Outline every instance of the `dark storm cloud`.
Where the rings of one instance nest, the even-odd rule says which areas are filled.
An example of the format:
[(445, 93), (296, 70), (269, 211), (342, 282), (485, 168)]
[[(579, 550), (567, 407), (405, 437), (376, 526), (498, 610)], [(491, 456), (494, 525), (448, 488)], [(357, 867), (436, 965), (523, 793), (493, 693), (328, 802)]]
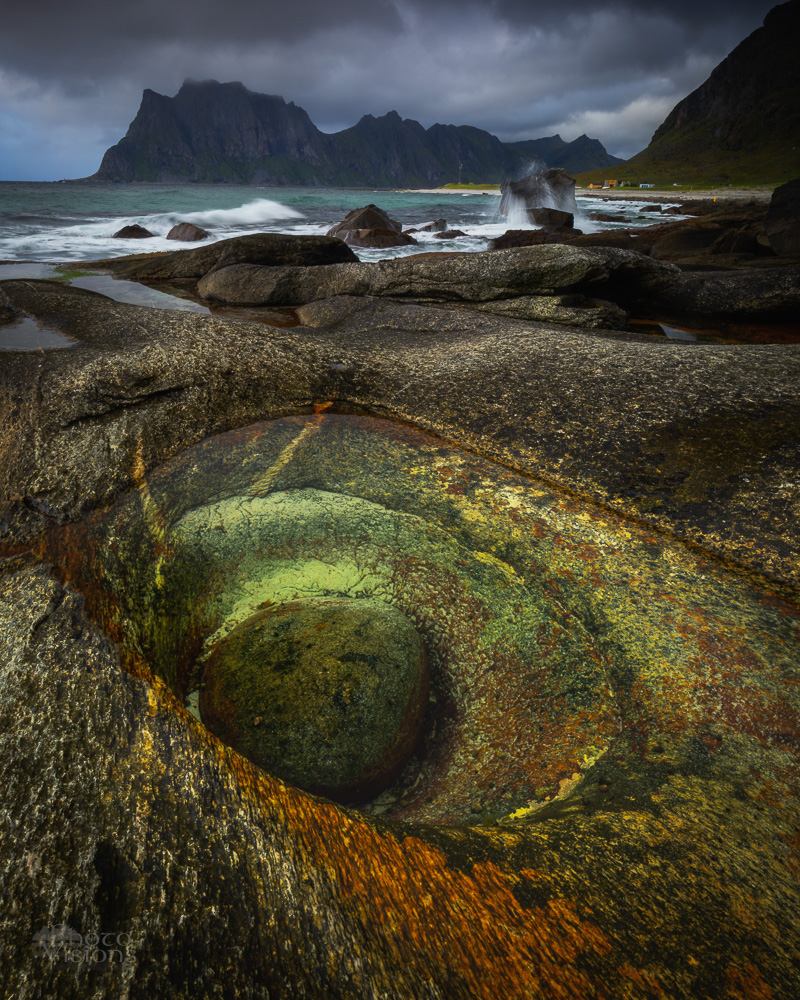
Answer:
[[(621, 11), (627, 14), (656, 13), (666, 14), (678, 21), (688, 24), (704, 24), (732, 16), (747, 16), (760, 7), (754, 0), (674, 0), (670, 2), (642, 2), (638, 0), (611, 0), (605, 3), (599, 3), (595, 0), (569, 0), (567, 12), (583, 15), (600, 7), (609, 10)], [(490, 0), (489, 7), (505, 18), (519, 24), (530, 23), (533, 14), (537, 19), (555, 22), (562, 21), (565, 15), (565, 7), (555, 2), (531, 2), (527, 0)], [(437, 5), (458, 6), (463, 7), (459, 0), (433, 0)], [(763, 8), (767, 11), (774, 3)]]
[(402, 27), (392, 0), (338, 0), (334, 3), (321, 3), (317, 0), (293, 0), (289, 2), (252, 4), (249, 0), (230, 0), (226, 3), (210, 0), (139, 0), (115, 5), (107, 0), (79, 0), (69, 3), (41, 0), (35, 3), (18, 3), (4, 14), (0, 42), (0, 64), (47, 78), (64, 75), (65, 79), (87, 77), (97, 70), (113, 75), (155, 49), (162, 50), (175, 46), (187, 52), (222, 46), (249, 47), (255, 44), (290, 43), (344, 23), (356, 26), (357, 32), (373, 28), (389, 32)]
[(762, 22), (770, 0), (678, 0), (669, 4), (635, 3), (630, 0), (486, 0), (295, 0), (254, 4), (245, 0), (132, 0), (122, 5), (90, 0), (63, 1), (9, 4), (0, 29), (0, 178), (77, 176), (94, 171), (105, 148), (122, 137), (146, 87), (174, 95), (185, 77), (240, 80), (253, 90), (279, 94), (305, 108), (319, 127), (331, 131), (351, 125), (364, 113), (380, 115), (391, 109), (429, 125), (435, 121), (474, 124), (510, 140), (559, 132), (568, 140), (586, 130), (619, 155), (630, 155), (647, 144), (653, 131), (675, 103), (702, 82), (723, 56)]

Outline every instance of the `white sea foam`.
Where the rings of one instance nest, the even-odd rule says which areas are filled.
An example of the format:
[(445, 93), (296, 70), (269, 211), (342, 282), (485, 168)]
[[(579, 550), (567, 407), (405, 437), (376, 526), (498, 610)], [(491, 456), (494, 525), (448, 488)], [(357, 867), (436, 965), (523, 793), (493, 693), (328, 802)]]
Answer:
[[(479, 196), (461, 191), (437, 199), (434, 193), (365, 192), (361, 194), (335, 189), (265, 189), (264, 194), (277, 194), (283, 201), (261, 196), (246, 199), (250, 193), (215, 187), (127, 186), (65, 186), (53, 184), (23, 189), (0, 185), (0, 259), (23, 261), (79, 261), (134, 253), (187, 249), (193, 246), (165, 240), (168, 232), (179, 221), (193, 222), (211, 232), (206, 243), (259, 231), (311, 235), (324, 234), (349, 211), (371, 198), (406, 227), (415, 227), (439, 216), (447, 218), (448, 228), (463, 230), (468, 236), (442, 241), (430, 233), (417, 232), (418, 245), (378, 250), (356, 249), (359, 258), (373, 260), (431, 250), (484, 250), (488, 240), (512, 228), (534, 228), (526, 218), (507, 218), (499, 214), (499, 197)], [(617, 202), (611, 207), (601, 199), (578, 193), (577, 227), (587, 232), (627, 225), (646, 225), (662, 219), (661, 212), (637, 201)], [(121, 240), (112, 237), (121, 227), (138, 223), (155, 235), (148, 240)], [(587, 219), (587, 213), (613, 213), (620, 221)]]
[(218, 209), (180, 214), (180, 220), (190, 222), (200, 226), (243, 226), (247, 227), (280, 220), (304, 217), (302, 213), (284, 204), (268, 199), (261, 198), (231, 209)]
[[(89, 217), (78, 224), (26, 231), (0, 239), (0, 257), (23, 259), (30, 257), (41, 260), (79, 260), (130, 253), (181, 249), (185, 245), (165, 240), (169, 230), (179, 222), (190, 222), (210, 230), (212, 241), (257, 231), (305, 231), (320, 232), (320, 226), (303, 224), (305, 217), (300, 211), (273, 200), (260, 198), (230, 209), (210, 209), (206, 211), (154, 213), (112, 217)], [(154, 237), (146, 240), (121, 240), (114, 237), (114, 233), (129, 225), (140, 225), (152, 233)]]
[(507, 221), (507, 229), (517, 230), (538, 228), (531, 221), (528, 215), (528, 210), (524, 197), (520, 196), (509, 196), (508, 202)]

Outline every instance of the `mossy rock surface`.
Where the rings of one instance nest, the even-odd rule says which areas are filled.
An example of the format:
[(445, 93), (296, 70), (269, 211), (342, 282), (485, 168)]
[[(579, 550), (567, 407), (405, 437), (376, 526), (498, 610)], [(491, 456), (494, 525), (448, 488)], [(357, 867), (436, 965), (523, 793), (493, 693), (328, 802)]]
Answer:
[(398, 610), (380, 600), (333, 598), (292, 601), (265, 609), (240, 624), (216, 647), (207, 665), (200, 697), (201, 716), (211, 730), (254, 762), (302, 788), (344, 800), (367, 796), (386, 786), (402, 768), (417, 741), (424, 714), (428, 685), (425, 649), (413, 624)]

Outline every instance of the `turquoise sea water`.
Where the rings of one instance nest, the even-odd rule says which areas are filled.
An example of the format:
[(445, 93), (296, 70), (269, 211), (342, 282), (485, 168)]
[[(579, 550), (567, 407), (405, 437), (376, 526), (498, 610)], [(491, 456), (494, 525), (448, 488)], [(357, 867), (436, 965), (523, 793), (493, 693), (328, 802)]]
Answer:
[[(62, 263), (155, 250), (174, 250), (188, 245), (164, 239), (171, 226), (186, 220), (209, 230), (212, 239), (222, 239), (259, 231), (322, 235), (351, 210), (373, 202), (408, 229), (436, 218), (445, 218), (449, 228), (462, 230), (466, 236), (444, 242), (427, 233), (418, 234), (419, 245), (392, 250), (356, 251), (366, 260), (440, 249), (477, 251), (485, 248), (487, 241), (511, 228), (522, 228), (519, 221), (499, 215), (499, 193), (481, 194), (460, 192), (449, 194), (357, 189), (261, 187), (206, 185), (46, 183), (2, 182), (0, 186), (0, 261), (42, 261)], [(599, 199), (579, 197), (578, 227), (587, 232), (622, 225), (646, 225), (662, 219), (659, 205), (649, 212), (636, 202), (614, 202), (613, 212), (620, 220), (597, 222), (588, 217), (593, 210), (610, 210)], [(113, 239), (113, 232), (135, 222), (154, 233), (156, 238), (144, 240)]]

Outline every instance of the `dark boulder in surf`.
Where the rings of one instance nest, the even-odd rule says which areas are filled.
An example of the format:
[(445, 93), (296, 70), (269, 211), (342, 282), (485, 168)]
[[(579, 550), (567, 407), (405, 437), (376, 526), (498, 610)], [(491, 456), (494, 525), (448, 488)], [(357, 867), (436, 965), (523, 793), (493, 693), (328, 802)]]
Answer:
[(173, 226), (167, 235), (167, 240), (175, 240), (185, 242), (191, 242), (203, 240), (209, 237), (211, 233), (191, 223), (183, 222)]
[(328, 230), (326, 236), (345, 238), (346, 233), (353, 230), (384, 229), (402, 232), (402, 226), (395, 220), (391, 219), (387, 213), (372, 203), (362, 208), (355, 209), (348, 213), (342, 221)]
[(126, 239), (142, 239), (154, 237), (154, 234), (140, 225), (135, 224), (125, 226), (113, 234), (113, 238)]

